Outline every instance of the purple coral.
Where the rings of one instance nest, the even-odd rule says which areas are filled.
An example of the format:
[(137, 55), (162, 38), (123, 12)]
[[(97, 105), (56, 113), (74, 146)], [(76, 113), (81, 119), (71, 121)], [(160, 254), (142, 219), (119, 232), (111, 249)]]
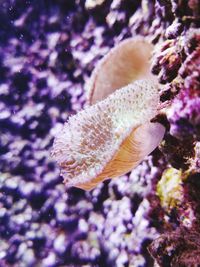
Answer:
[(195, 140), (200, 141), (200, 116), (199, 112), (200, 108), (200, 98), (198, 97), (189, 96), (188, 93), (183, 92), (180, 97), (174, 100), (173, 106), (174, 108), (173, 112), (169, 116), (169, 120), (171, 125), (170, 132), (173, 136), (175, 136), (180, 139), (191, 139)]
[[(184, 1), (165, 0), (159, 1), (132, 1), (123, 0), (105, 1), (91, 9), (87, 8), (85, 1), (31, 1), (9, 0), (0, 2), (0, 40), (1, 44), (0, 53), (0, 166), (1, 173), (0, 184), (0, 266), (75, 266), (132, 266), (153, 266), (153, 259), (147, 251), (149, 243), (165, 230), (179, 227), (175, 214), (186, 216), (184, 211), (177, 213), (176, 209), (166, 219), (166, 213), (161, 207), (156, 192), (156, 184), (166, 167), (177, 163), (176, 148), (180, 148), (177, 168), (183, 169), (189, 172), (187, 183), (184, 187), (185, 203), (189, 202), (196, 219), (195, 234), (177, 230), (160, 237), (151, 250), (152, 255), (161, 263), (166, 255), (166, 240), (179, 257), (174, 257), (173, 253), (167, 254), (168, 260), (176, 266), (193, 266), (192, 260), (199, 265), (199, 214), (197, 153), (191, 149), (199, 139), (199, 74), (198, 69), (199, 61), (198, 38), (199, 17), (198, 0)], [(90, 75), (97, 62), (111, 47), (127, 37), (133, 36), (137, 33), (149, 37), (155, 45), (159, 40), (164, 50), (156, 49), (153, 58), (154, 65), (161, 80), (166, 84), (163, 91), (168, 90), (168, 97), (163, 97), (162, 101), (173, 99), (179, 91), (180, 95), (171, 104), (172, 110), (168, 117), (172, 129), (165, 136), (163, 154), (157, 150), (130, 174), (110, 183), (105, 182), (90, 193), (85, 193), (77, 189), (66, 190), (55, 164), (49, 160), (49, 151), (54, 137), (68, 116), (75, 113), (82, 108), (85, 98), (83, 85)], [(184, 150), (188, 128), (190, 140), (189, 146)], [(194, 158), (195, 162), (190, 171), (190, 163)], [(179, 250), (183, 244), (184, 254)], [(170, 49), (163, 44), (172, 44)], [(177, 74), (182, 80), (176, 80)]]

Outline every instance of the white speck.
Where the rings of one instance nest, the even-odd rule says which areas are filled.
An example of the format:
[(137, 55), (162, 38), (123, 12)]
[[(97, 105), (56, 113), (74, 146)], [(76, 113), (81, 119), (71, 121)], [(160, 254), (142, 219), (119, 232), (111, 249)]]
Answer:
[(123, 267), (124, 265), (128, 260), (127, 253), (124, 251), (120, 252), (120, 253), (117, 259), (116, 264), (118, 267)]
[(58, 202), (55, 204), (55, 208), (58, 213), (63, 213), (64, 212), (66, 208), (66, 204), (63, 202)]
[(55, 239), (54, 243), (54, 247), (55, 251), (59, 253), (63, 253), (65, 250), (65, 236), (62, 234), (61, 234)]
[(21, 243), (23, 244), (20, 244), (19, 249), (18, 247), (17, 258), (22, 256), (27, 249), (27, 245), (25, 243)]
[(87, 232), (88, 230), (88, 225), (85, 220), (81, 219), (79, 221), (79, 227), (80, 231)]
[(47, 41), (49, 49), (53, 49), (57, 43), (60, 36), (60, 34), (58, 33), (52, 33), (47, 35), (49, 36), (47, 37), (48, 41)]
[(32, 249), (26, 249), (28, 250), (24, 251), (23, 256), (24, 257), (22, 257), (24, 262), (27, 263), (27, 266), (31, 266), (29, 265), (32, 264), (36, 261), (35, 260), (34, 254)]
[(0, 114), (0, 119), (5, 119), (9, 117), (11, 113), (9, 111), (5, 110), (6, 111), (1, 111)]
[(4, 208), (0, 208), (0, 217), (3, 217), (5, 215), (6, 211), (6, 209)]
[(0, 259), (2, 259), (6, 256), (6, 252), (5, 251), (1, 251), (0, 254)]
[(56, 258), (55, 254), (51, 252), (50, 252), (47, 258), (44, 259), (43, 262), (44, 265), (42, 266), (48, 267), (55, 264)]

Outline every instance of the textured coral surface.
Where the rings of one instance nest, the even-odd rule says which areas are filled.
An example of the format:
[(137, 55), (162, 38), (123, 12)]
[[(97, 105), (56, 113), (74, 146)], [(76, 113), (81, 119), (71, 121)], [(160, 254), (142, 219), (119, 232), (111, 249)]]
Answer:
[[(42, 1), (2, 0), (0, 4), (0, 231), (0, 266), (32, 267), (83, 266), (109, 266), (152, 267), (155, 263), (161, 266), (200, 266), (200, 204), (199, 200), (200, 186), (200, 31), (199, 0), (159, 0), (155, 1), (117, 0), (56, 0)], [(155, 46), (152, 62), (152, 71), (158, 78), (161, 88), (161, 100), (166, 106), (155, 120), (164, 124), (167, 130), (163, 141), (160, 146), (130, 173), (114, 180), (104, 182), (89, 193), (75, 188), (66, 189), (59, 174), (59, 169), (49, 156), (54, 138), (67, 118), (81, 109), (85, 102), (85, 84), (99, 59), (113, 46), (125, 38), (137, 35), (147, 36)]]

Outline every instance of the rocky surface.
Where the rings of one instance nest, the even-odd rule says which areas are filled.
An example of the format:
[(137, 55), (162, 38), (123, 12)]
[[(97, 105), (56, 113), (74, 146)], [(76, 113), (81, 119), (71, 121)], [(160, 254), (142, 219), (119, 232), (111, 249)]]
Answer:
[[(200, 168), (199, 152), (200, 132), (200, 82), (199, 78), (200, 46), (200, 16), (198, 0), (182, 1), (167, 0), (149, 1), (118, 0), (98, 1), (83, 0), (31, 1), (9, 0), (0, 3), (0, 121), (0, 266), (30, 267), (35, 266), (114, 266), (118, 267), (125, 266), (154, 266), (154, 258), (160, 266), (200, 266), (199, 251), (199, 190)], [(74, 188), (66, 189), (59, 174), (59, 170), (49, 156), (54, 137), (68, 117), (82, 108), (85, 100), (85, 85), (98, 60), (113, 46), (121, 40), (137, 34), (148, 36), (155, 45), (155, 49), (152, 61), (152, 72), (157, 75), (162, 87), (161, 101), (169, 104), (158, 119), (168, 128), (165, 137), (160, 146), (135, 169), (127, 175), (109, 182), (105, 182), (89, 193)], [(160, 178), (164, 186), (170, 180), (169, 192), (158, 192), (158, 182)], [(173, 181), (173, 176), (177, 171), (181, 182), (179, 188)], [(161, 195), (166, 197), (166, 201), (162, 202)], [(181, 197), (176, 201), (177, 192)]]

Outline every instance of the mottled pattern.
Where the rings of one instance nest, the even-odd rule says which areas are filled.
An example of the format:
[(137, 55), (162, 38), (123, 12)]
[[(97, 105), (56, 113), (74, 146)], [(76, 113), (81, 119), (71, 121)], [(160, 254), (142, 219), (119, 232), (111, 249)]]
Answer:
[[(2, 0), (0, 7), (0, 122), (0, 266), (30, 267), (35, 266), (49, 267), (64, 266), (135, 266), (153, 266), (153, 260), (146, 247), (161, 233), (165, 232), (152, 246), (151, 252), (160, 264), (167, 258), (168, 266), (198, 266), (199, 262), (199, 132), (199, 48), (199, 0), (182, 1), (168, 0), (149, 1), (121, 0), (98, 1), (98, 5), (91, 7), (89, 1), (77, 0), (38, 1)], [(57, 167), (49, 157), (49, 153), (54, 137), (68, 117), (81, 109), (85, 101), (84, 86), (97, 62), (112, 46), (121, 40), (136, 34), (148, 35), (152, 42), (158, 45), (155, 50), (152, 68), (164, 85), (161, 97), (163, 102), (170, 100), (169, 106), (158, 119), (167, 126), (168, 131), (160, 148), (162, 152), (157, 149), (130, 174), (103, 184), (89, 193), (73, 188), (67, 190), (64, 186)], [(170, 166), (183, 170), (184, 203), (170, 212), (162, 209), (159, 198), (156, 193), (156, 185), (164, 170)]]

